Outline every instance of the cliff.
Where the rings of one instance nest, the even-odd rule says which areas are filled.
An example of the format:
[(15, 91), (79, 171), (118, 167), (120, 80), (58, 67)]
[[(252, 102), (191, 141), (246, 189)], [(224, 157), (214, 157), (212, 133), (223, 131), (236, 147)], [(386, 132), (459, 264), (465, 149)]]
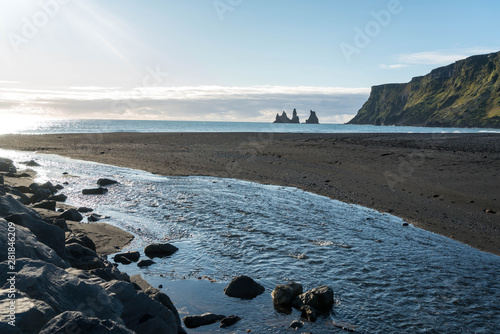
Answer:
[(276, 114), (276, 118), (274, 122), (275, 123), (299, 123), (299, 117), (298, 117), (296, 109), (294, 109), (293, 112), (292, 119), (289, 119), (285, 111), (283, 111), (282, 115)]
[(352, 120), (348, 124), (394, 125), (419, 126), (468, 127), (479, 127), (500, 128), (500, 83), (498, 79), (500, 71), (500, 52), (490, 54), (474, 56), (458, 61), (453, 64), (435, 69), (425, 76), (413, 78), (408, 84), (386, 84), (372, 87), (370, 97)]

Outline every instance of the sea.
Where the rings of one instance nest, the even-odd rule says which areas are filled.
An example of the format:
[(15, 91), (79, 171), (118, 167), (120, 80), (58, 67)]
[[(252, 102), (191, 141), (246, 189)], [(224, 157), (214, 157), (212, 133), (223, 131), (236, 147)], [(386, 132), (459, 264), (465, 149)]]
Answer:
[[(119, 269), (131, 275), (138, 274), (170, 296), (181, 316), (210, 313), (239, 316), (243, 320), (228, 328), (221, 328), (216, 324), (190, 329), (188, 333), (294, 333), (289, 324), (300, 319), (300, 312), (295, 310), (290, 314), (283, 314), (273, 308), (271, 293), (277, 284), (299, 282), (307, 290), (323, 285), (331, 286), (335, 295), (335, 304), (331, 313), (320, 317), (316, 323), (306, 323), (298, 332), (329, 333), (500, 333), (500, 257), (473, 248), (449, 238), (417, 228), (397, 217), (360, 206), (345, 203), (295, 188), (262, 184), (234, 179), (198, 176), (177, 177), (161, 176), (137, 170), (71, 159), (54, 155), (0, 149), (0, 157), (12, 158), (19, 169), (26, 168), (22, 162), (35, 159), (41, 166), (35, 168), (38, 182), (65, 184), (62, 192), (68, 196), (67, 204), (94, 208), (94, 212), (110, 218), (102, 220), (132, 233), (136, 237), (124, 251), (138, 250), (145, 259), (143, 248), (152, 242), (169, 242), (180, 249), (168, 258), (156, 258), (150, 267), (140, 268), (135, 265), (120, 265)], [(251, 123), (118, 121), (72, 120), (45, 123), (16, 133), (120, 132), (124, 131), (147, 132), (255, 132), (263, 131), (286, 132), (499, 132), (499, 130), (362, 126), (327, 124), (320, 125)], [(253, 300), (242, 300), (226, 296), (223, 291), (232, 278), (239, 275), (250, 276), (265, 287), (265, 292)], [(82, 189), (96, 186), (97, 179), (102, 177), (114, 179), (120, 183), (110, 186), (106, 195), (84, 196)]]
[(21, 121), (9, 122), (3, 120), (0, 126), (0, 134), (11, 134), (15, 133), (24, 134), (95, 133), (130, 132), (251, 132), (269, 132), (316, 133), (500, 133), (500, 129), (468, 128), (415, 127), (401, 126), (348, 125), (344, 124), (282, 124), (255, 122), (222, 122), (188, 121), (164, 121), (142, 120), (96, 120), (66, 119), (62, 120), (40, 119), (25, 119)]

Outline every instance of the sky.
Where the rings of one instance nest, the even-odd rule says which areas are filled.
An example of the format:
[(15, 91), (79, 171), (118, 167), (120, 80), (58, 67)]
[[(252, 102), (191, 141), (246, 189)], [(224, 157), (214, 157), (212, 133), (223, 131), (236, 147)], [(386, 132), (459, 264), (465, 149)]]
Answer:
[(323, 123), (344, 123), (354, 116), (369, 96), (371, 85), (409, 81), (413, 77), (427, 74), (433, 69), (472, 55), (500, 51), (500, 2), (495, 0), (455, 1), (405, 0), (172, 0), (0, 0), (0, 112), (2, 116), (62, 118), (235, 121), (272, 122), (276, 113), (296, 109), (303, 122), (314, 109)]

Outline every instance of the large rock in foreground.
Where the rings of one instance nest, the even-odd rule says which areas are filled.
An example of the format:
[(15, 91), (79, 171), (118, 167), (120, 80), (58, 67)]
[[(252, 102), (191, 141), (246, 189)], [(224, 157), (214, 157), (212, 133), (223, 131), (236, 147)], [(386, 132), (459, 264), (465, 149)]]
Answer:
[(293, 306), (300, 309), (305, 305), (309, 306), (313, 308), (322, 312), (327, 312), (331, 310), (333, 306), (334, 302), (334, 294), (332, 289), (325, 285), (313, 289), (296, 297), (293, 302)]
[(202, 315), (186, 316), (182, 319), (184, 323), (187, 328), (196, 328), (202, 326), (209, 325), (226, 318), (224, 315), (218, 315), (210, 313), (206, 313)]
[(44, 326), (40, 332), (40, 334), (67, 333), (84, 333), (107, 334), (134, 334), (135, 332), (116, 322), (108, 319), (103, 320), (93, 317), (87, 317), (82, 312), (74, 311), (67, 311), (60, 314), (52, 319)]
[(272, 292), (273, 304), (276, 309), (281, 312), (282, 311), (286, 313), (291, 309), (293, 300), (297, 297), (303, 293), (303, 288), (301, 284), (295, 283), (292, 283), (284, 285), (282, 284), (276, 286)]
[(265, 291), (264, 287), (256, 282), (251, 278), (247, 276), (241, 276), (234, 278), (224, 290), (224, 292), (227, 296), (239, 298), (244, 299), (252, 299), (261, 294)]

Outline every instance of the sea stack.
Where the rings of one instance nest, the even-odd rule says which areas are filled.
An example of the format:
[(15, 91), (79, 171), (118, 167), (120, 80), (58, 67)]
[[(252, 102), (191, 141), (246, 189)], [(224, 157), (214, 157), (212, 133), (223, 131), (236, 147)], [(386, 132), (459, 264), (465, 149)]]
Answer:
[(319, 120), (317, 116), (315, 111), (310, 110), (310, 115), (308, 119), (306, 121), (307, 124), (319, 124)]
[(283, 111), (282, 115), (277, 114), (274, 123), (300, 123), (299, 120), (296, 109), (294, 109), (293, 112), (292, 119), (288, 118), (288, 117), (285, 111)]

